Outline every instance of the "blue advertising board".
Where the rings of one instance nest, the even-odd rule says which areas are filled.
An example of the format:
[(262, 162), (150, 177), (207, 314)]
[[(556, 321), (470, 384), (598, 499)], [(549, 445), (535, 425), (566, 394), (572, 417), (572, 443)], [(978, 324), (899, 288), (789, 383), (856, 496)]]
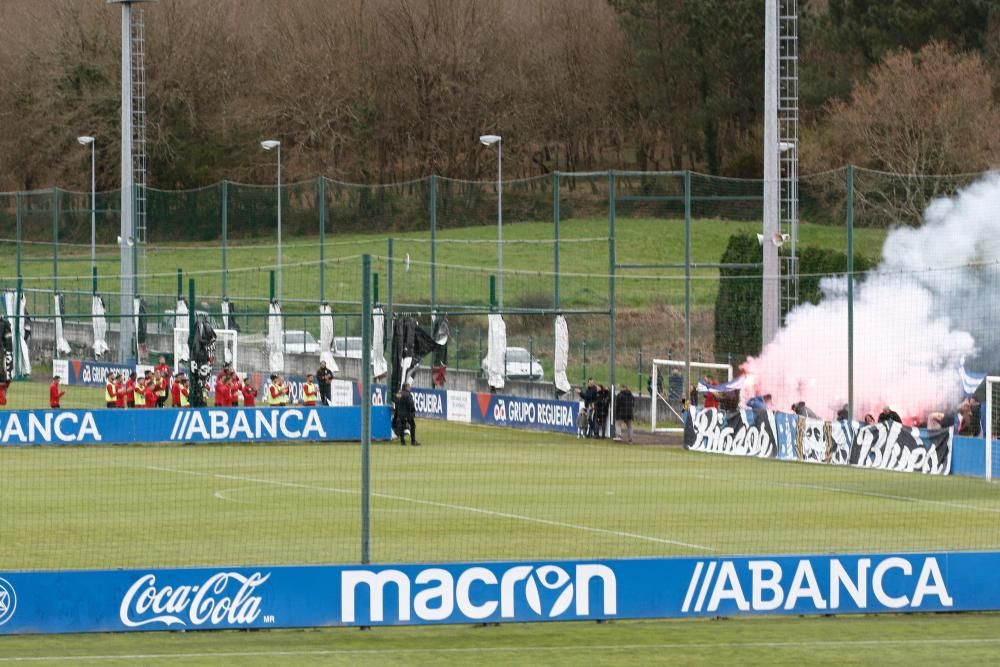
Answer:
[(507, 426), (559, 432), (572, 434), (576, 434), (576, 419), (582, 404), (576, 401), (562, 401), (480, 393), (475, 395), (472, 408), (472, 422), (497, 426)]
[(829, 614), (902, 612), (977, 611), (1000, 609), (1000, 579), (991, 574), (1000, 569), (999, 552), (840, 555), (466, 563), (38, 572), (0, 572), (0, 634), (284, 627), (402, 625), (489, 622), (516, 622), (786, 614)]
[[(264, 407), (256, 408), (40, 410), (36, 411), (0, 411), (0, 445), (57, 445), (150, 443), (163, 442), (207, 443), (290, 441), (359, 441), (361, 432), (361, 410), (357, 407)], [(389, 408), (372, 407), (372, 438), (378, 440), (391, 439)]]

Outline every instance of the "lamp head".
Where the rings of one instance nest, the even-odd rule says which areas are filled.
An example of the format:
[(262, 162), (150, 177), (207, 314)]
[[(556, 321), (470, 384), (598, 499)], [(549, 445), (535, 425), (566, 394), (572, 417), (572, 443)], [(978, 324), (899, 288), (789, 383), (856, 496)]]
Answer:
[(91, 136), (81, 136), (77, 138), (80, 144), (85, 146), (94, 143), (95, 138)]
[(480, 135), (480, 141), (484, 146), (490, 146), (496, 143), (501, 141), (501, 136), (497, 135)]
[(276, 140), (266, 140), (261, 142), (261, 146), (264, 150), (268, 150), (268, 151), (280, 146), (281, 142)]

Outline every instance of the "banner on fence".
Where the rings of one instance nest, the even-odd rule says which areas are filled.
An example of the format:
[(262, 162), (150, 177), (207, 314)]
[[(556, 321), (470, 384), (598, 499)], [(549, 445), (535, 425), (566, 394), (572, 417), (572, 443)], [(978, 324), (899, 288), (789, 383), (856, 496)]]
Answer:
[(726, 411), (716, 408), (697, 410), (692, 408), (685, 423), (684, 447), (694, 451), (795, 460), (821, 464), (844, 465), (929, 474), (950, 474), (954, 436), (952, 428), (926, 431), (893, 422), (867, 424), (845, 421), (830, 422), (769, 411)]
[[(0, 445), (55, 445), (152, 443), (161, 442), (210, 443), (292, 441), (359, 441), (361, 432), (361, 413), (358, 407), (298, 407), (264, 408), (160, 409), (145, 410), (137, 409), (53, 410), (0, 412)], [(391, 439), (389, 412), (386, 407), (372, 407), (372, 439)]]
[(471, 416), (473, 423), (501, 426), (508, 426), (560, 432), (572, 434), (576, 434), (576, 420), (581, 403), (573, 401), (562, 401), (519, 397), (482, 393), (474, 394), (474, 401), (471, 407)]
[(1000, 570), (999, 552), (740, 557), (736, 558), (669, 558), (618, 560), (457, 563), (398, 565), (212, 568), (49, 572), (0, 572), (0, 634), (330, 626), (552, 621), (740, 615), (966, 611), (1000, 610), (1000, 579), (983, 574)]

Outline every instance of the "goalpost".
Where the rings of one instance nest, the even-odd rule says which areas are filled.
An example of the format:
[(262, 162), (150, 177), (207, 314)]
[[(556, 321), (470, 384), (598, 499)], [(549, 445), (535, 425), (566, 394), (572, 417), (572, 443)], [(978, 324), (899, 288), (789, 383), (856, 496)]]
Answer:
[[(657, 427), (658, 408), (661, 401), (668, 411), (668, 420), (671, 416), (678, 421), (682, 421), (682, 416), (679, 410), (672, 405), (668, 399), (659, 392), (660, 367), (668, 371), (672, 368), (684, 369), (688, 362), (683, 361), (666, 359), (653, 359), (650, 378), (651, 396), (650, 412), (651, 428), (652, 432), (669, 432), (674, 433), (683, 432), (683, 427)], [(727, 381), (731, 381), (733, 376), (733, 368), (731, 364), (696, 362), (691, 361), (690, 365), (691, 369), (725, 370), (727, 374)], [(689, 387), (681, 387), (681, 399), (685, 398)], [(667, 390), (669, 396), (669, 381), (668, 380)], [(669, 372), (665, 374), (669, 376)]]
[(985, 442), (984, 473), (986, 481), (991, 481), (993, 477), (993, 469), (998, 465), (995, 459), (1000, 453), (994, 451), (995, 426), (998, 422), (998, 402), (994, 397), (994, 388), (1000, 384), (1000, 376), (987, 376), (985, 380), (986, 384), (985, 409), (985, 426), (984, 430)]
[[(225, 363), (231, 364), (234, 370), (238, 372), (238, 331), (229, 329), (216, 329), (216, 348), (214, 365), (221, 366)], [(174, 348), (174, 371), (182, 370), (189, 371), (190, 352), (188, 348), (188, 339), (189, 331), (185, 328), (175, 328), (173, 332)]]

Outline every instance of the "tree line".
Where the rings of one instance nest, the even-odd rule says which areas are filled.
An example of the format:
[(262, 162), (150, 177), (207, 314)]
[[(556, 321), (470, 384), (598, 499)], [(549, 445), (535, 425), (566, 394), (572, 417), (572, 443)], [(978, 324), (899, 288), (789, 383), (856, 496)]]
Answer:
[[(727, 176), (760, 176), (764, 0), (225, 0), (162, 0), (145, 5), (148, 133), (149, 185), (168, 189), (197, 187), (224, 179), (271, 182), (274, 156), (258, 149), (261, 138), (281, 139), (285, 179), (294, 180), (320, 175), (353, 182), (394, 182), (434, 173), (463, 179), (493, 179), (496, 153), (478, 144), (481, 133), (504, 136), (504, 176), (512, 179), (559, 171), (619, 169), (690, 169)], [(941, 173), (979, 171), (1000, 164), (1000, 7), (992, 0), (800, 0), (802, 170), (822, 170), (849, 162), (886, 171)], [(82, 133), (98, 137), (98, 188), (118, 186), (120, 9), (101, 0), (3, 0), (0, 21), (0, 191), (59, 187), (89, 189), (89, 153), (75, 142)]]

